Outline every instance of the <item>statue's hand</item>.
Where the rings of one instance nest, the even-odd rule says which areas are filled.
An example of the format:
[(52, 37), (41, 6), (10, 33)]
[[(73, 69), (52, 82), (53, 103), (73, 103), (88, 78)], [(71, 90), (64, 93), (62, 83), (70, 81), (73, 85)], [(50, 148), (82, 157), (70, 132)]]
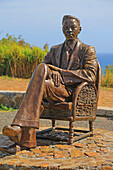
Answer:
[(63, 85), (63, 81), (61, 76), (59, 72), (57, 71), (52, 71), (52, 78), (55, 85), (56, 86), (60, 86), (61, 82)]

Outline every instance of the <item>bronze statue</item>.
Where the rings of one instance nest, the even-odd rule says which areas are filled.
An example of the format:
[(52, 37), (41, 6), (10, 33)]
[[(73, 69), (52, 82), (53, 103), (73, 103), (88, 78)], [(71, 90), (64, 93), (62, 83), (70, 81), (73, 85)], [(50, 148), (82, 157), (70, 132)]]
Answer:
[(70, 101), (72, 94), (76, 86), (82, 82), (86, 82), (95, 83), (97, 76), (97, 58), (94, 47), (82, 43), (77, 37), (81, 30), (80, 23), (79, 19), (73, 16), (69, 15), (64, 15), (62, 22), (62, 29), (66, 39), (63, 43), (52, 47), (48, 53), (45, 57), (43, 62), (37, 66), (32, 76), (27, 90), (23, 100), (19, 109), (11, 125), (12, 126), (5, 126), (3, 129), (3, 134), (9, 137), (13, 142), (14, 140), (16, 144), (7, 149), (9, 153), (13, 149), (17, 148), (17, 144), (21, 148), (31, 148), (36, 147), (36, 140), (35, 129), (39, 129), (39, 119), (41, 114), (43, 110), (43, 101), (47, 101), (51, 103), (55, 102)]

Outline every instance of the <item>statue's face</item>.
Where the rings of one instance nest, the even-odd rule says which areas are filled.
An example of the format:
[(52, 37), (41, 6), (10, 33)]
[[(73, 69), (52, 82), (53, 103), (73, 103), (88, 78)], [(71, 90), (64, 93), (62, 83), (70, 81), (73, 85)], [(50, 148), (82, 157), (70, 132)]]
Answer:
[(66, 40), (75, 40), (73, 39), (77, 38), (78, 35), (80, 31), (80, 26), (79, 26), (77, 21), (74, 19), (67, 19), (63, 24), (63, 32), (66, 38)]

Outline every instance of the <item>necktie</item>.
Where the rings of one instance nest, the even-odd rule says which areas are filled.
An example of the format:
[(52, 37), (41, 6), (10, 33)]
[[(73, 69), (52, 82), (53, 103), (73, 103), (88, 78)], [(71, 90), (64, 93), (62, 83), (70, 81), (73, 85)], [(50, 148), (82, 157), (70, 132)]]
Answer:
[(67, 63), (69, 63), (71, 55), (72, 55), (72, 49), (68, 46), (66, 46), (66, 59)]

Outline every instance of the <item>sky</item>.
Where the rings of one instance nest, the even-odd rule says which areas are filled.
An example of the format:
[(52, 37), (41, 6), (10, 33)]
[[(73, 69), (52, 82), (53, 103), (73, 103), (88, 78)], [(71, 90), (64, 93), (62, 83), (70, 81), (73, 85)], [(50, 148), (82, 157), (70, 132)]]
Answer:
[(78, 36), (80, 40), (86, 44), (91, 45), (95, 47), (97, 53), (113, 53), (113, 0), (0, 0), (0, 39), (6, 35), (7, 33), (11, 35), (15, 35), (17, 38), (21, 34), (24, 40), (32, 45), (35, 45), (43, 49), (44, 44), (47, 43), (49, 44), (49, 48), (54, 45), (62, 43), (65, 39), (65, 38), (62, 32), (62, 17), (67, 14), (75, 16), (79, 18), (81, 22), (82, 31)]

